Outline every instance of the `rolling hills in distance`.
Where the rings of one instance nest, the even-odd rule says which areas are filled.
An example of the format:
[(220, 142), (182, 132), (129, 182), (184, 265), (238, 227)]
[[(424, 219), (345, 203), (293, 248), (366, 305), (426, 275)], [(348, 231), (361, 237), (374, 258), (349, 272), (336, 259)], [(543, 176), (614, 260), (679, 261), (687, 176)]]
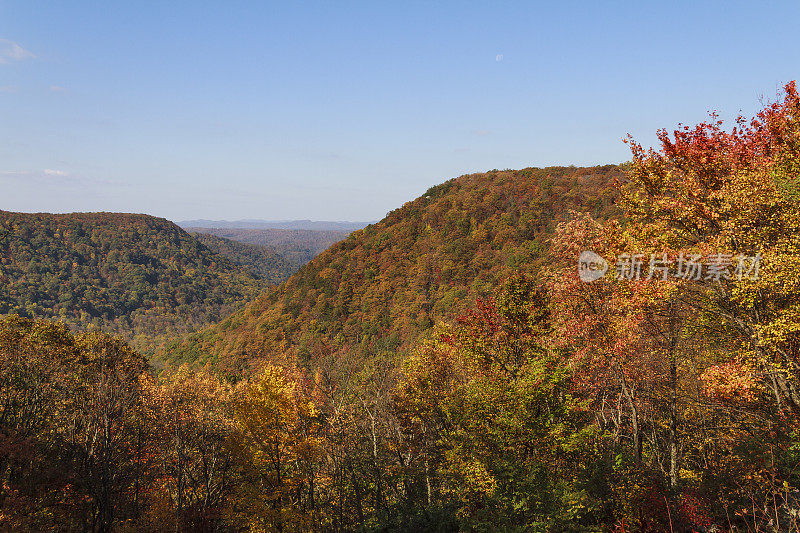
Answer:
[(287, 261), (294, 271), (333, 244), (347, 237), (352, 232), (335, 230), (274, 229), (234, 228), (214, 228), (185, 226), (185, 230), (195, 235), (211, 235), (245, 244), (266, 247)]
[(287, 258), (286, 254), (279, 252), (273, 246), (242, 242), (207, 233), (193, 233), (189, 233), (211, 251), (226, 258), (233, 264), (243, 268), (256, 277), (272, 284), (278, 284), (285, 280), (296, 271), (299, 265)]
[(211, 362), (231, 372), (246, 373), (251, 365), (268, 360), (285, 359), (302, 364), (333, 353), (356, 350), (366, 355), (404, 349), (437, 321), (450, 318), (475, 303), (475, 298), (489, 293), (512, 272), (535, 272), (541, 264), (557, 222), (567, 219), (571, 210), (587, 211), (601, 219), (616, 216), (614, 180), (622, 175), (621, 166), (607, 165), (587, 168), (556, 167), (498, 171), (461, 176), (431, 188), (423, 195), (388, 214), (382, 221), (354, 232), (310, 261), (284, 283), (262, 293), (259, 297), (217, 324), (164, 348), (162, 356), (175, 362)]
[(269, 220), (249, 219), (229, 221), (223, 220), (196, 219), (176, 222), (180, 226), (186, 228), (222, 228), (267, 229), (302, 230), (351, 232), (365, 227), (375, 221), (366, 222), (334, 221), (290, 220)]

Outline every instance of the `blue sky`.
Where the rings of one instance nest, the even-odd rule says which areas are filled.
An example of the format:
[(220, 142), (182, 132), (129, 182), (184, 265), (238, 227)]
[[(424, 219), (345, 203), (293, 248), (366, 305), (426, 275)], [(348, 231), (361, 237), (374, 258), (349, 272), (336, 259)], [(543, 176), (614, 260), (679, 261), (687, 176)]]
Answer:
[(658, 128), (698, 122), (713, 108), (726, 117), (756, 112), (763, 100), (774, 99), (781, 85), (800, 76), (797, 30), (800, 25), (800, 2), (302, 2), (49, 2), (0, 0), (0, 209), (23, 211), (115, 211), (144, 212), (170, 218), (373, 220), (452, 176), (495, 168), (621, 162), (630, 156), (621, 139), (628, 133), (650, 145)]

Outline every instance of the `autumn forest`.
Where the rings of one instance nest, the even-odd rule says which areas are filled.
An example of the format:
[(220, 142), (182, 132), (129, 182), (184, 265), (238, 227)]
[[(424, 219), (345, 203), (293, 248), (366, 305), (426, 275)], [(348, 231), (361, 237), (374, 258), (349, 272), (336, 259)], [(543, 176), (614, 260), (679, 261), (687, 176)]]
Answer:
[(0, 212), (0, 529), (10, 531), (277, 532), (460, 531), (625, 532), (798, 531), (800, 522), (800, 95), (792, 82), (753, 118), (740, 117), (733, 125), (717, 120), (658, 132), (659, 146), (650, 150), (629, 137), (630, 161), (621, 165), (494, 170), (450, 179), (391, 212), (383, 220), (351, 233), (183, 229), (166, 220), (144, 215), (101, 213), (56, 215)]

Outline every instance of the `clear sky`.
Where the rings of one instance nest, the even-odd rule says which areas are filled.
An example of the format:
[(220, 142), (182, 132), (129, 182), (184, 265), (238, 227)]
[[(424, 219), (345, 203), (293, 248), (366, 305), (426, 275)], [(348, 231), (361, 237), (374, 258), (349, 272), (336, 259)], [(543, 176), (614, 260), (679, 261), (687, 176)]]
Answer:
[(714, 108), (727, 117), (757, 111), (762, 100), (774, 100), (779, 86), (800, 76), (800, 2), (563, 2), (382, 2), (96, 1), (0, 1), (0, 209), (23, 211), (139, 211), (170, 218), (373, 220), (452, 176), (495, 168), (621, 162), (630, 156), (621, 139), (628, 133), (651, 145), (657, 128), (699, 122)]

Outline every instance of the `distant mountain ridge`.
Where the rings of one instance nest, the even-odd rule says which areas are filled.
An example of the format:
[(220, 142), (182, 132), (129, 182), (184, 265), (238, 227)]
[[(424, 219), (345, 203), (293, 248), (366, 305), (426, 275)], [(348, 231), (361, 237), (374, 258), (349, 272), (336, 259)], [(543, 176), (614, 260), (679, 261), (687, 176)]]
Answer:
[(205, 228), (268, 229), (301, 230), (326, 231), (339, 231), (350, 232), (361, 229), (374, 222), (328, 221), (296, 220), (271, 220), (249, 219), (231, 221), (225, 220), (218, 220), (198, 219), (178, 222), (177, 224), (184, 228)]

